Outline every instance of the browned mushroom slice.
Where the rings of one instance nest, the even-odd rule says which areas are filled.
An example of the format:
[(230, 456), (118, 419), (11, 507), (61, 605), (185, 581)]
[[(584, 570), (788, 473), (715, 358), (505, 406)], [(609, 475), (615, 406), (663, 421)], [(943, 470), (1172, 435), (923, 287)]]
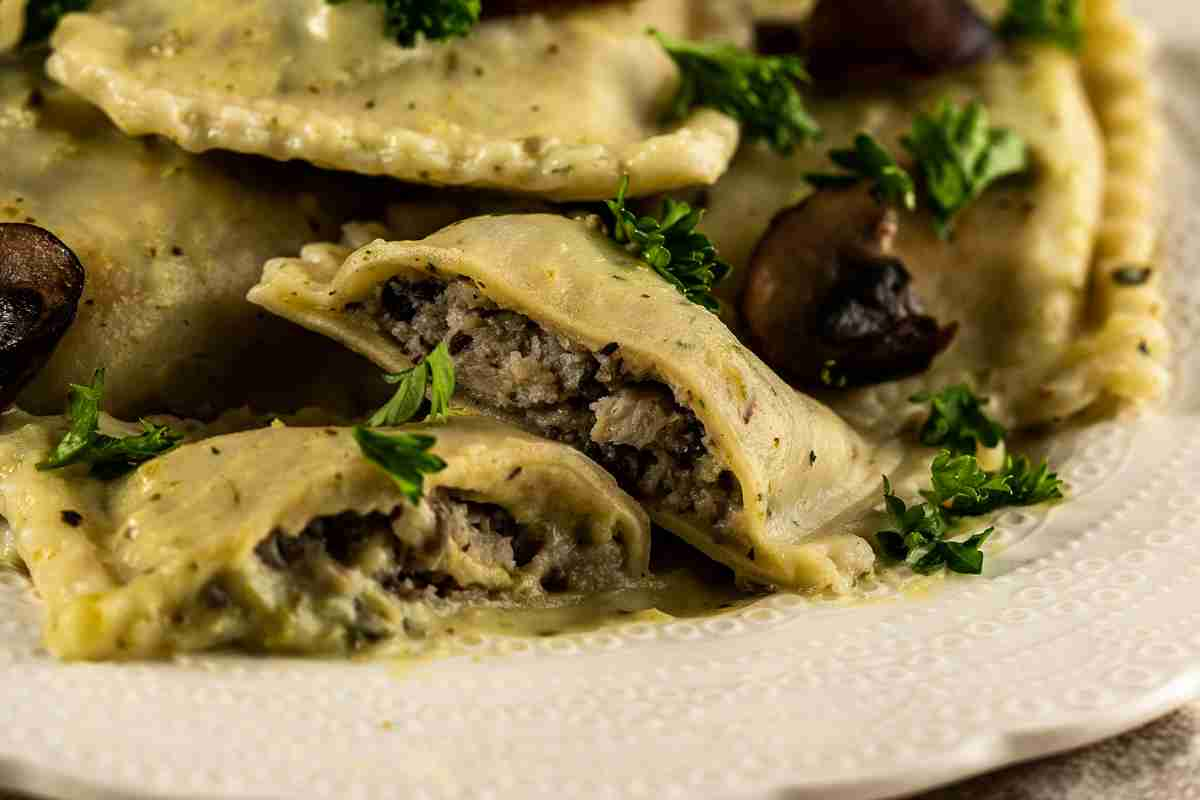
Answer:
[(890, 2), (875, 0), (820, 0), (806, 23), (765, 22), (760, 24), (757, 33), (759, 50), (766, 53), (796, 52), (798, 48), (806, 52), (808, 69), (818, 81), (876, 81), (926, 76), (966, 66), (991, 56), (997, 45), (997, 37), (988, 22), (965, 0), (897, 0)]
[(50, 232), (36, 226), (22, 223), (0, 223), (0, 408), (8, 408), (22, 388), (45, 363), (73, 321), (84, 286), (85, 274), (82, 266), (72, 250)]
[(846, 189), (825, 189), (777, 215), (753, 253), (743, 307), (753, 344), (760, 356), (795, 384), (848, 386), (872, 384), (922, 372), (952, 341), (957, 325), (942, 326), (924, 313), (911, 285), (911, 277), (901, 260), (889, 252), (899, 224), (896, 212), (876, 202), (865, 183)]

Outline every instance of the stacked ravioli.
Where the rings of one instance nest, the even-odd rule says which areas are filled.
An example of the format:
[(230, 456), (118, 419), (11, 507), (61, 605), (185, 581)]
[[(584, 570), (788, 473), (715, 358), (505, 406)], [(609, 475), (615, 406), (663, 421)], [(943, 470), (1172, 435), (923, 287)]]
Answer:
[[(896, 245), (930, 314), (958, 325), (955, 340), (921, 373), (837, 393), (781, 378), (739, 317), (756, 247), (775, 218), (813, 191), (803, 177), (824, 163), (826, 144), (783, 153), (739, 134), (738, 120), (706, 106), (666, 121), (681, 80), (677, 66), (646, 28), (677, 38), (753, 46), (754, 8), (725, 0), (640, 0), (539, 6), (533, 2), (484, 20), (462, 38), (401, 44), (386, 34), (382, 4), (317, 0), (100, 0), (60, 21), (48, 50), (16, 46), (27, 3), (0, 0), (0, 98), (0, 222), (32, 223), (55, 234), (80, 260), (87, 274), (75, 322), (2, 420), (0, 496), (11, 542), (47, 607), (46, 643), (60, 658), (133, 658), (228, 646), (266, 652), (347, 653), (398, 638), (432, 636), (463, 608), (557, 605), (650, 585), (651, 535), (678, 537), (755, 589), (848, 593), (877, 567), (871, 543), (881, 476), (902, 461), (912, 393), (964, 382), (994, 397), (998, 414), (1017, 427), (1066, 418), (1093, 407), (1149, 401), (1163, 392), (1165, 345), (1155, 279), (1129, 287), (1111, 277), (1153, 262), (1152, 160), (1131, 156), (1156, 133), (1133, 119), (1152, 119), (1130, 26), (1109, 0), (1089, 2), (1089, 45), (1080, 60), (1034, 45), (908, 87), (813, 91), (808, 106), (835, 146), (862, 130), (893, 139), (943, 96), (979, 101), (1027, 142), (1036, 167), (1029, 178), (982, 196), (944, 242), (915, 211), (901, 220)], [(735, 270), (721, 288), (720, 314), (692, 302), (614, 235), (598, 212), (625, 178), (637, 197), (704, 194), (703, 230)], [(442, 346), (453, 357), (457, 387), (450, 419), (381, 432), (431, 437), (445, 469), (427, 476), (415, 500), (364, 456), (351, 431), (389, 391), (379, 376), (414, 368)], [(87, 384), (95, 367), (106, 367), (109, 390), (100, 428), (113, 436), (137, 430), (121, 419), (168, 414), (188, 432), (184, 444), (114, 480), (78, 468), (37, 469), (72, 422), (61, 415), (67, 384)], [(799, 1), (782, 9), (801, 21), (813, 4)]]

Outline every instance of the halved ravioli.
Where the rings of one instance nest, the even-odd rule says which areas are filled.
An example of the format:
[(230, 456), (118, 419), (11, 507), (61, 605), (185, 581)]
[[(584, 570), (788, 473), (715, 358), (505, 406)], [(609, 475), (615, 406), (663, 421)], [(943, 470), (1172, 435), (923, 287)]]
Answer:
[[(365, 459), (350, 429), (274, 427), (204, 439), (185, 445), (113, 482), (91, 479), (83, 467), (45, 473), (35, 469), (67, 427), (61, 418), (38, 418), (14, 411), (2, 417), (0, 460), (6, 475), (0, 494), (16, 547), (46, 607), (45, 640), (51, 652), (64, 659), (115, 659), (153, 656), (225, 646), (271, 652), (328, 653), (352, 651), (392, 638), (432, 633), (439, 620), (469, 605), (554, 602), (557, 597), (615, 589), (645, 575), (649, 550), (649, 524), (644, 512), (603, 470), (576, 451), (483, 418), (456, 417), (441, 427), (411, 426), (382, 433), (417, 432), (437, 437), (432, 451), (447, 463), (445, 470), (426, 476), (424, 496), (415, 506), (402, 495), (388, 475)], [(120, 430), (123, 426), (106, 417), (104, 427)]]
[(675, 126), (660, 121), (679, 82), (674, 65), (646, 30), (651, 26), (676, 36), (749, 38), (742, 4), (721, 0), (649, 0), (585, 4), (579, 9), (553, 15), (529, 14), (483, 21), (467, 38), (402, 47), (385, 35), (382, 4), (357, 1), (333, 5), (326, 0), (211, 0), (202, 4), (165, 0), (99, 0), (90, 13), (66, 16), (55, 35), (50, 74), (104, 109), (127, 134), (159, 133), (194, 151), (220, 148), (424, 183), (492, 187), (562, 199), (602, 199), (612, 194), (622, 174), (629, 173), (639, 194), (713, 182), (725, 169), (739, 139), (736, 122), (718, 113), (702, 109)]
[[(827, 131), (824, 143), (786, 159), (753, 144), (742, 149), (728, 173), (707, 193), (709, 210), (702, 226), (737, 271), (722, 291), (736, 304), (753, 250), (775, 214), (809, 195), (806, 172), (829, 172), (828, 148), (846, 146), (858, 130), (871, 131), (896, 152), (916, 110), (930, 110), (943, 98), (983, 101), (995, 125), (1013, 129), (1028, 143), (1032, 164), (1030, 175), (994, 185), (959, 218), (952, 241), (940, 241), (925, 214), (903, 214), (893, 250), (912, 274), (914, 290), (934, 318), (960, 324), (955, 342), (923, 375), (870, 388), (820, 396), (858, 426), (888, 434), (922, 412), (907, 399), (918, 391), (966, 382), (993, 398), (992, 411), (1013, 425), (1031, 425), (1061, 419), (1105, 399), (1132, 402), (1156, 398), (1165, 391), (1167, 344), (1160, 297), (1153, 279), (1154, 212), (1158, 152), (1155, 113), (1148, 89), (1146, 47), (1114, 1), (1089, 0), (1087, 47), (1080, 60), (1050, 46), (1016, 46), (994, 61), (933, 80), (810, 100), (811, 110)], [(1001, 4), (992, 2), (984, 7), (993, 15)]]
[(871, 448), (827, 408), (787, 386), (712, 314), (687, 300), (645, 265), (613, 242), (594, 222), (547, 215), (474, 217), (417, 242), (374, 241), (355, 251), (344, 245), (318, 244), (305, 247), (301, 258), (270, 261), (250, 299), (278, 314), (341, 341), (389, 370), (401, 369), (445, 341), (454, 357), (461, 401), (584, 451), (613, 473), (623, 487), (645, 505), (654, 520), (751, 581), (791, 588), (847, 589), (874, 564), (870, 546), (838, 528), (843, 514), (873, 500), (890, 457)]
[(62, 410), (68, 383), (87, 383), (95, 367), (107, 367), (109, 411), (125, 416), (162, 411), (206, 416), (250, 400), (276, 411), (318, 402), (342, 407), (365, 386), (378, 383), (376, 370), (316, 337), (273, 319), (244, 301), (245, 292), (258, 280), (264, 259), (299, 247), (314, 236), (334, 232), (365, 200), (373, 181), (229, 155), (193, 156), (158, 138), (128, 139), (93, 107), (43, 77), (40, 57), (0, 60), (0, 221), (32, 222), (53, 232), (75, 251), (86, 269), (86, 285), (75, 321), (51, 359), (18, 400), (23, 408), (43, 414)]

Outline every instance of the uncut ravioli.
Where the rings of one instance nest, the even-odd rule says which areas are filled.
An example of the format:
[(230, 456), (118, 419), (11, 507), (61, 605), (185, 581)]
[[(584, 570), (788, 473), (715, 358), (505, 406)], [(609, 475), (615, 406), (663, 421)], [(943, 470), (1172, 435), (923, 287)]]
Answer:
[(96, 109), (42, 77), (40, 58), (0, 59), (0, 220), (31, 222), (51, 230), (76, 252), (86, 270), (86, 286), (76, 319), (49, 362), (18, 399), (23, 409), (50, 414), (63, 408), (67, 383), (88, 383), (95, 367), (108, 368), (107, 409), (123, 416), (162, 411), (206, 416), (251, 400), (275, 410), (322, 402), (341, 407), (359, 392), (356, 387), (378, 383), (368, 365), (302, 331), (272, 319), (244, 301), (244, 293), (257, 281), (263, 260), (282, 251), (297, 252), (303, 242), (324, 231), (334, 232), (366, 197), (370, 181), (228, 155), (195, 157), (158, 138), (130, 139), (122, 134)]
[[(44, 638), (52, 653), (64, 659), (136, 658), (225, 646), (275, 652), (330, 653), (350, 651), (394, 637), (435, 633), (438, 621), (467, 605), (500, 602), (552, 602), (552, 596), (615, 589), (643, 576), (648, 566), (649, 526), (644, 513), (603, 470), (575, 451), (485, 419), (459, 417), (440, 427), (411, 426), (402, 430), (436, 435), (433, 451), (447, 462), (446, 470), (425, 478), (425, 496), (417, 507), (406, 501), (388, 475), (364, 459), (348, 428), (271, 427), (190, 442), (113, 482), (88, 478), (85, 467), (44, 473), (34, 467), (66, 429), (62, 419), (10, 412), (0, 427), (0, 463), (6, 475), (0, 498), (15, 544), (47, 609)], [(128, 427), (105, 417), (106, 429)]]
[(89, 13), (66, 16), (54, 38), (50, 74), (104, 109), (127, 134), (159, 133), (194, 151), (221, 148), (424, 183), (500, 188), (562, 199), (600, 199), (610, 196), (626, 171), (639, 194), (712, 182), (724, 171), (739, 139), (735, 121), (710, 110), (699, 110), (674, 127), (660, 122), (677, 83), (676, 68), (646, 31), (647, 25), (683, 37), (748, 37), (741, 5), (723, 0), (643, 0), (631, 3), (601, 3), (559, 16), (529, 15), (485, 21), (467, 38), (403, 49), (384, 35), (382, 6), (359, 1), (333, 5), (324, 0), (222, 0), (197, 4), (169, 0), (100, 0)]
[[(934, 80), (875, 92), (812, 99), (810, 107), (826, 129), (826, 143), (785, 159), (755, 145), (742, 149), (727, 175), (708, 192), (709, 210), (702, 227), (738, 270), (723, 291), (736, 302), (754, 246), (775, 213), (808, 195), (805, 172), (830, 171), (827, 149), (847, 144), (858, 129), (871, 131), (900, 153), (899, 136), (910, 128), (913, 111), (934, 106), (942, 97), (983, 100), (995, 125), (1012, 128), (1028, 142), (1033, 166), (1030, 177), (1011, 179), (993, 186), (959, 218), (953, 242), (944, 243), (935, 236), (927, 214), (904, 214), (895, 250), (912, 274), (915, 290), (936, 319), (960, 322), (957, 339), (928, 372), (910, 379), (824, 397), (838, 411), (859, 426), (887, 435), (922, 412), (907, 399), (916, 392), (966, 381), (994, 399), (992, 410), (1012, 425), (1032, 425), (1062, 419), (1104, 399), (1127, 402), (1151, 399), (1165, 392), (1166, 334), (1159, 319), (1163, 309), (1154, 285), (1121, 289), (1110, 276), (1120, 265), (1147, 265), (1152, 261), (1156, 144), (1153, 126), (1154, 111), (1145, 86), (1145, 52), (1114, 3), (1098, 0), (1088, 3), (1088, 48), (1080, 60), (1051, 47), (1022, 46), (987, 64)], [(1107, 64), (1109, 78), (1096, 85)]]
[[(752, 581), (786, 587), (846, 590), (873, 565), (874, 555), (866, 542), (846, 533), (845, 516), (875, 502), (880, 474), (892, 466), (890, 454), (874, 450), (825, 407), (788, 387), (712, 314), (685, 299), (643, 263), (629, 255), (593, 223), (548, 214), (474, 217), (417, 242), (374, 241), (355, 251), (345, 245), (321, 244), (306, 246), (300, 259), (275, 259), (249, 299), (293, 321), (333, 337), (391, 371), (410, 365), (413, 356), (384, 324), (386, 284), (397, 279), (473, 297), (485, 306), (480, 322), (470, 322), (475, 342), (485, 335), (489, 318), (528, 331), (523, 319), (547, 335), (509, 348), (494, 359), (495, 377), (460, 350), (456, 355), (461, 400), (583, 447), (608, 468), (633, 469), (624, 459), (636, 459), (640, 474), (623, 474), (623, 486), (645, 505), (655, 521)], [(516, 375), (516, 392), (543, 388), (530, 359), (548, 350), (547, 362), (592, 363), (592, 379), (622, 375), (598, 395), (505, 408), (489, 392), (493, 383)], [(645, 452), (650, 440), (639, 420), (659, 435), (691, 413), (700, 425), (699, 451), (646, 463), (621, 445)], [(649, 489), (643, 481), (658, 468), (680, 470)], [(472, 347), (447, 332), (451, 349)], [(674, 440), (691, 435), (683, 423)], [(636, 432), (615, 433), (626, 422)], [(573, 438), (581, 421), (586, 436)], [(576, 375), (580, 387), (595, 385)]]

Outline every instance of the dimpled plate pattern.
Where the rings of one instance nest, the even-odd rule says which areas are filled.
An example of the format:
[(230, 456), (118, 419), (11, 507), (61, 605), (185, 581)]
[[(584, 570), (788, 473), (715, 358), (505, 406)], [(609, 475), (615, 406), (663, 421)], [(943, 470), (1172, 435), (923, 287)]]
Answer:
[(0, 578), (0, 785), (65, 797), (392, 798), (676, 798), (711, 797), (864, 798), (896, 795), (1116, 734), (1200, 694), (1200, 356), (1200, 221), (1183, 211), (1200, 192), (1200, 90), (1195, 83), (1200, 24), (1187, 2), (1145, 1), (1139, 10), (1159, 29), (1172, 151), (1168, 155), (1174, 211), (1167, 233), (1178, 376), (1166, 416), (1104, 423), (1056, 437), (1050, 455), (1070, 484), (1073, 501), (1049, 513), (1010, 512), (1000, 518), (987, 578), (954, 578), (932, 592), (848, 606), (780, 594), (725, 616), (660, 624), (635, 623), (590, 634), (535, 640), (482, 639), (469, 654), (401, 671), (397, 666), (206, 656), (165, 664), (63, 665), (51, 661), (37, 643), (38, 611), (21, 582)]

